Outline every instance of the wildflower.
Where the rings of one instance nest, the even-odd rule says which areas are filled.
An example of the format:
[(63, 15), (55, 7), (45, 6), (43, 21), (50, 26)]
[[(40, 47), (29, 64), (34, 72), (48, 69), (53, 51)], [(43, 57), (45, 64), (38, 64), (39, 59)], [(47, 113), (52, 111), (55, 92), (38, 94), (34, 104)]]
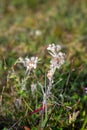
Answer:
[(37, 88), (36, 84), (32, 83), (31, 86), (31, 91), (33, 95), (34, 93), (37, 89)]
[(61, 50), (61, 46), (60, 45), (56, 45), (53, 43), (52, 45), (50, 44), (47, 49), (52, 57), (51, 62), (50, 60), (51, 66), (50, 64), (50, 69), (53, 68), (55, 70), (57, 67), (59, 69), (64, 62), (64, 60), (65, 54), (60, 51)]
[(38, 61), (39, 61), (38, 57), (34, 57), (28, 58), (28, 57), (24, 59), (23, 58), (19, 58), (18, 62), (20, 63), (24, 63), (23, 64), (27, 69), (27, 71), (31, 71), (32, 69), (36, 69)]
[(57, 53), (61, 50), (61, 46), (59, 45), (55, 45), (53, 42), (51, 45), (50, 43), (48, 47), (47, 48), (47, 49), (49, 52), (53, 57), (57, 54), (59, 54)]
[(47, 87), (47, 95), (49, 96), (51, 93), (52, 86), (53, 80), (53, 76), (55, 72), (56, 69), (59, 69), (64, 62), (64, 60), (65, 54), (60, 51), (61, 50), (61, 46), (60, 45), (56, 45), (53, 43), (54, 44), (50, 44), (47, 48), (47, 50), (48, 50), (52, 57), (50, 63), (50, 69), (47, 74), (47, 78), (49, 79), (49, 83)]
[(32, 57), (29, 59), (30, 58), (25, 58), (25, 66), (27, 69), (28, 70), (36, 69), (38, 61), (38, 57)]
[(65, 55), (61, 52), (59, 52), (59, 53), (55, 55), (56, 56), (52, 58), (50, 62), (51, 63), (50, 67), (53, 68), (58, 68), (59, 69), (64, 62), (64, 57)]

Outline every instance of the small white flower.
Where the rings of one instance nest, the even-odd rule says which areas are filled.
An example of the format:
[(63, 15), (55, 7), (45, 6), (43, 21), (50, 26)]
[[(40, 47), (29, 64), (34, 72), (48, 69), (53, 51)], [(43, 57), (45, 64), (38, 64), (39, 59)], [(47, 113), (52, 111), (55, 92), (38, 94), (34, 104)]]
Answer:
[(24, 59), (22, 58), (20, 58), (18, 59), (18, 63), (23, 63), (23, 65), (27, 68), (27, 72), (28, 70), (31, 71), (32, 69), (36, 69), (38, 61), (39, 61), (38, 57), (34, 57), (28, 58), (28, 57)]
[(57, 57), (53, 57), (50, 62), (51, 63), (50, 67), (53, 68), (58, 68), (59, 69), (64, 62), (64, 59), (65, 55), (61, 52), (60, 51), (58, 55), (55, 56)]
[(32, 57), (29, 59), (30, 58), (25, 58), (25, 68), (26, 66), (28, 71), (29, 70), (36, 69), (38, 61), (38, 57)]
[(60, 45), (56, 45), (53, 43), (51, 44), (49, 44), (49, 46), (47, 48), (48, 51), (51, 51), (49, 52), (54, 58), (56, 54), (59, 54), (57, 53), (61, 50), (61, 46)]
[(64, 62), (65, 54), (60, 51), (61, 50), (61, 46), (60, 45), (56, 45), (53, 43), (54, 44), (50, 44), (47, 49), (48, 51), (49, 49), (49, 52), (52, 57), (51, 62), (50, 60), (51, 66), (50, 64), (50, 69), (54, 69), (54, 71), (57, 67), (59, 69)]

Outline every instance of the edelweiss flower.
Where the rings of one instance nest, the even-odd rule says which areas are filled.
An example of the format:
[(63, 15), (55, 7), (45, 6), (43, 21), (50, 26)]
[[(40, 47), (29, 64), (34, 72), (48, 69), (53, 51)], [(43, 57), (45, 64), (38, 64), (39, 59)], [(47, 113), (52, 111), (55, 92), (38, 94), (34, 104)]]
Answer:
[(51, 62), (50, 68), (56, 68), (54, 69), (58, 68), (59, 69), (64, 62), (64, 60), (65, 54), (64, 54), (61, 52), (59, 52), (56, 56), (51, 59), (50, 64)]
[(39, 61), (38, 57), (34, 57), (28, 58), (28, 57), (24, 59), (23, 58), (19, 58), (18, 62), (20, 63), (24, 63), (23, 64), (27, 69), (27, 70), (31, 71), (32, 69), (36, 69), (38, 61)]
[(52, 56), (55, 57), (56, 53), (57, 55), (60, 50), (61, 50), (61, 46), (60, 45), (56, 45), (53, 43), (54, 44), (50, 44), (47, 48), (47, 49)]
[(64, 62), (64, 60), (65, 54), (61, 52), (60, 53), (61, 47), (60, 45), (56, 45), (53, 43), (52, 45), (50, 44), (47, 49), (47, 50), (51, 51), (49, 53), (51, 54), (52, 58), (50, 62), (51, 63), (50, 68), (51, 70), (51, 68), (54, 69), (58, 68), (59, 69)]
[(50, 82), (51, 81), (52, 83), (53, 79), (53, 76), (57, 67), (58, 70), (64, 62), (65, 54), (60, 51), (61, 50), (61, 46), (60, 45), (56, 45), (53, 43), (52, 45), (50, 44), (47, 49), (52, 57), (50, 63), (50, 69), (47, 74), (47, 76)]
[(36, 69), (38, 61), (38, 57), (32, 57), (29, 59), (30, 58), (25, 58), (25, 66), (27, 69), (28, 70)]

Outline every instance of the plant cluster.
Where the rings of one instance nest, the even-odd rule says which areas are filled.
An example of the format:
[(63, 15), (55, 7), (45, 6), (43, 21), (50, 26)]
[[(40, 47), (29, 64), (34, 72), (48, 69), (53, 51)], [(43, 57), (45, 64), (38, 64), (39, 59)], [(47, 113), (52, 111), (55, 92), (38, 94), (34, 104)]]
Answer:
[[(36, 106), (35, 110), (32, 110), (32, 108), (33, 107), (29, 108), (31, 111), (31, 115), (35, 114), (36, 113), (41, 112), (41, 116), (38, 118), (41, 118), (39, 123), (42, 125), (39, 127), (45, 127), (46, 124), (48, 120), (48, 116), (52, 108), (50, 110), (50, 106), (57, 104), (56, 100), (55, 102), (56, 97), (52, 91), (52, 90), (59, 81), (58, 80), (55, 84), (54, 80), (54, 75), (57, 70), (64, 64), (65, 58), (65, 54), (61, 52), (61, 46), (53, 43), (53, 44), (48, 45), (47, 49), (51, 57), (50, 62), (49, 68), (47, 72), (46, 71), (44, 76), (43, 74), (43, 77), (45, 77), (45, 83), (44, 85), (39, 81), (36, 76), (32, 78), (36, 78), (31, 80), (36, 80), (33, 82), (29, 81), (29, 79), (33, 76), (31, 75), (35, 75), (38, 63), (42, 62), (40, 61), (42, 60), (37, 57), (33, 57), (35, 56), (29, 58), (27, 57), (24, 58), (20, 57), (18, 59), (12, 67), (11, 72), (10, 70), (7, 77), (7, 81), (11, 80), (13, 78), (17, 80), (18, 94), (19, 92), (20, 97), (17, 99), (16, 100), (15, 105), (18, 110), (22, 107), (22, 102), (23, 98), (27, 96), (28, 94), (33, 96), (34, 99), (37, 100), (35, 106)], [(17, 66), (22, 69), (23, 66), (25, 68), (23, 74), (21, 79), (20, 76), (21, 74), (18, 75), (16, 71), (15, 73), (14, 66)], [(28, 89), (27, 86), (27, 82), (30, 87)], [(37, 109), (38, 106), (40, 106), (40, 108)], [(25, 103), (29, 104), (28, 101)], [(42, 78), (42, 74), (40, 75)], [(41, 98), (42, 100), (42, 101), (40, 100)], [(41, 106), (40, 104), (41, 104), (43, 105)], [(36, 83), (34, 82), (36, 81)], [(39, 102), (43, 102), (41, 103)]]

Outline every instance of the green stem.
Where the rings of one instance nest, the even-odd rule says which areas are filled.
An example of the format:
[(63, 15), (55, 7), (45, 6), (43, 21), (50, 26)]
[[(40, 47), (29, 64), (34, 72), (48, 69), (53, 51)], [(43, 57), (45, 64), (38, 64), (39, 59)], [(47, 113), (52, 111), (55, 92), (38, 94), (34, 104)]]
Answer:
[(81, 130), (85, 130), (85, 126), (87, 125), (87, 115), (82, 126)]

